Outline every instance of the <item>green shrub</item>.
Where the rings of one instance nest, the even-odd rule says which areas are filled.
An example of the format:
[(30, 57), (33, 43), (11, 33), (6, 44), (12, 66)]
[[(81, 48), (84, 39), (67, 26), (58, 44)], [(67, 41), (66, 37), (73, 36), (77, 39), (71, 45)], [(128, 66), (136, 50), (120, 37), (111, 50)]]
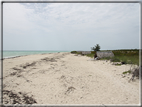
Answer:
[[(139, 50), (131, 49), (129, 50), (110, 50), (114, 53), (114, 57), (110, 57), (102, 58), (100, 59), (102, 60), (106, 59), (104, 60), (109, 60), (113, 62), (122, 62), (122, 64), (134, 64), (139, 65)], [(91, 54), (87, 54), (86, 56), (93, 58), (96, 53), (96, 51), (91, 51)], [(81, 54), (82, 56), (82, 53), (80, 52), (74, 51), (70, 52), (76, 54)]]
[(96, 54), (96, 51), (91, 51), (91, 54)]
[(71, 51), (72, 54), (77, 54), (77, 51)]
[(124, 74), (131, 73), (130, 69), (129, 71), (126, 71), (122, 73)]
[(77, 54), (81, 54), (82, 56), (82, 52), (77, 52)]
[(121, 66), (123, 64), (114, 64), (117, 66)]
[(86, 56), (93, 58), (94, 56), (94, 54), (87, 54)]
[(124, 55), (128, 56), (139, 55), (139, 50), (114, 50), (112, 51), (116, 57), (117, 54), (118, 56), (121, 55), (123, 56)]

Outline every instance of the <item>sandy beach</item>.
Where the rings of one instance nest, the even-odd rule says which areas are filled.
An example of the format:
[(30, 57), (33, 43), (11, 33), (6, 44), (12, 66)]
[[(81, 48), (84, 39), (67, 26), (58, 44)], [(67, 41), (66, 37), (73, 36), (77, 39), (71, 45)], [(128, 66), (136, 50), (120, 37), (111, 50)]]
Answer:
[(103, 105), (112, 104), (121, 104), (119, 105), (127, 104), (131, 105), (132, 104), (136, 104), (136, 105), (140, 104), (139, 80), (137, 79), (133, 82), (128, 82), (132, 75), (127, 75), (125, 76), (121, 74), (125, 71), (128, 71), (132, 65), (123, 65), (119, 66), (113, 65), (113, 63), (109, 61), (105, 61), (99, 60), (94, 61), (89, 57), (78, 55), (72, 54), (68, 52), (60, 53), (43, 54), (35, 55), (30, 55), (13, 58), (5, 59), (3, 61), (3, 103), (6, 104), (47, 104), (45, 105), (52, 104), (81, 104), (85, 105), (94, 104), (92, 105), (99, 104)]

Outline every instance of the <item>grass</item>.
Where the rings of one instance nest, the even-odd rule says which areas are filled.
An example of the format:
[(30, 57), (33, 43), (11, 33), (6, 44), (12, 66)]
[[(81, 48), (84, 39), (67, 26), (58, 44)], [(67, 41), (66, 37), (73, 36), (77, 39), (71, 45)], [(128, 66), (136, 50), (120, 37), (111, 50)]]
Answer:
[(73, 51), (70, 52), (73, 54), (83, 54), (81, 52)]
[[(113, 54), (114, 52), (114, 57), (108, 57), (99, 59), (102, 60), (110, 60), (112, 62), (121, 62), (122, 64), (120, 64), (116, 64), (116, 66), (120, 66), (123, 64), (133, 64), (140, 66), (139, 65), (139, 50), (112, 50)], [(93, 58), (94, 58), (94, 56), (96, 52), (92, 51), (91, 50), (91, 54), (87, 54), (86, 56)], [(130, 69), (129, 71), (126, 71), (122, 73), (124, 74), (131, 73)], [(83, 53), (73, 52), (76, 54), (81, 54)], [(89, 76), (91, 76), (90, 74)]]
[(101, 59), (104, 60), (104, 59), (107, 60), (111, 60), (113, 62), (122, 62), (124, 64), (134, 64), (139, 65), (139, 50), (113, 50), (112, 52), (114, 53), (114, 57), (110, 58), (111, 57), (103, 58)]
[(124, 74), (131, 73), (130, 69), (129, 71), (126, 71), (122, 73)]
[(93, 58), (94, 56), (94, 54), (90, 53), (92, 54), (87, 54), (86, 56)]
[(139, 65), (139, 56), (137, 55), (133, 56), (129, 56), (125, 55), (124, 56), (120, 55), (115, 55), (115, 56), (111, 58), (107, 57), (109, 58), (103, 58), (100, 60), (105, 60), (103, 59), (107, 60), (111, 60), (113, 62), (122, 62), (124, 64), (134, 64)]
[(116, 64), (116, 66), (121, 66), (123, 64)]
[[(139, 65), (139, 50), (133, 49), (129, 50), (112, 50), (113, 54), (114, 52), (114, 57), (111, 57), (101, 58), (101, 60), (111, 60), (113, 62), (122, 62), (124, 64), (134, 64)], [(91, 54), (87, 54), (86, 56), (93, 58), (95, 53), (94, 51), (91, 51)], [(76, 54), (81, 54), (81, 51), (80, 53), (72, 51), (71, 54), (72, 52)]]

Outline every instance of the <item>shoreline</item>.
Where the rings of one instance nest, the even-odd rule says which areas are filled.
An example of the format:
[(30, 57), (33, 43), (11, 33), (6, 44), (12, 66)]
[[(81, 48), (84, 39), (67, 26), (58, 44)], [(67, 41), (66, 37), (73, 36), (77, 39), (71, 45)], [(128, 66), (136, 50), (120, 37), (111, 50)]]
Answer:
[[(10, 59), (5, 59), (3, 62), (3, 84), (4, 104), (13, 104), (15, 100), (15, 102), (23, 104), (63, 104), (106, 104), (104, 105), (111, 104), (139, 104), (139, 80), (137, 79), (133, 82), (128, 83), (128, 81), (131, 77), (131, 75), (122, 75), (123, 72), (129, 70), (131, 65), (124, 65), (118, 66), (114, 65), (109, 61), (93, 60), (89, 57), (79, 55), (77, 56), (68, 52), (61, 52), (59, 53), (43, 54), (29, 55), (21, 57), (18, 57)], [(9, 97), (9, 95), (13, 95), (14, 94), (18, 97)], [(21, 100), (27, 98), (29, 100)]]
[[(3, 59), (7, 59), (7, 58), (20, 57), (20, 56), (26, 56), (26, 55), (36, 55), (36, 54), (51, 54), (51, 53), (59, 53), (59, 52), (70, 52), (70, 51), (3, 51)], [(10, 52), (10, 54), (7, 53)], [(14, 54), (16, 54), (14, 55)], [(8, 55), (7, 54), (8, 54)], [(10, 55), (11, 54), (11, 55)]]
[(17, 55), (19, 56), (13, 56), (5, 57), (1, 58), (4, 60), (5, 59), (11, 59), (24, 56), (28, 56), (26, 55), (20, 55), (22, 56)]
[[(1, 58), (4, 60), (5, 59), (11, 59), (19, 57), (22, 57), (30, 55), (41, 55), (48, 54), (52, 54), (52, 52), (50, 53), (42, 53), (34, 54), (22, 55), (10, 56)], [(53, 52), (56, 53), (67, 53), (65, 52)], [(69, 51), (68, 53), (70, 53)]]

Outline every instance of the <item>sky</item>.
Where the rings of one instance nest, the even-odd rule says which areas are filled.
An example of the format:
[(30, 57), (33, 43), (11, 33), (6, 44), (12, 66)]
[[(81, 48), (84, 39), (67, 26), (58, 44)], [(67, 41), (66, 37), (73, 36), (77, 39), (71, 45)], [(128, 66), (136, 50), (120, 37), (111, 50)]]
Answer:
[(81, 51), (91, 51), (91, 47), (93, 47), (97, 44), (99, 44), (102, 50), (128, 49), (139, 49), (140, 39), (140, 3), (4, 3), (3, 6), (3, 50), (55, 50), (74, 51), (72, 50)]

